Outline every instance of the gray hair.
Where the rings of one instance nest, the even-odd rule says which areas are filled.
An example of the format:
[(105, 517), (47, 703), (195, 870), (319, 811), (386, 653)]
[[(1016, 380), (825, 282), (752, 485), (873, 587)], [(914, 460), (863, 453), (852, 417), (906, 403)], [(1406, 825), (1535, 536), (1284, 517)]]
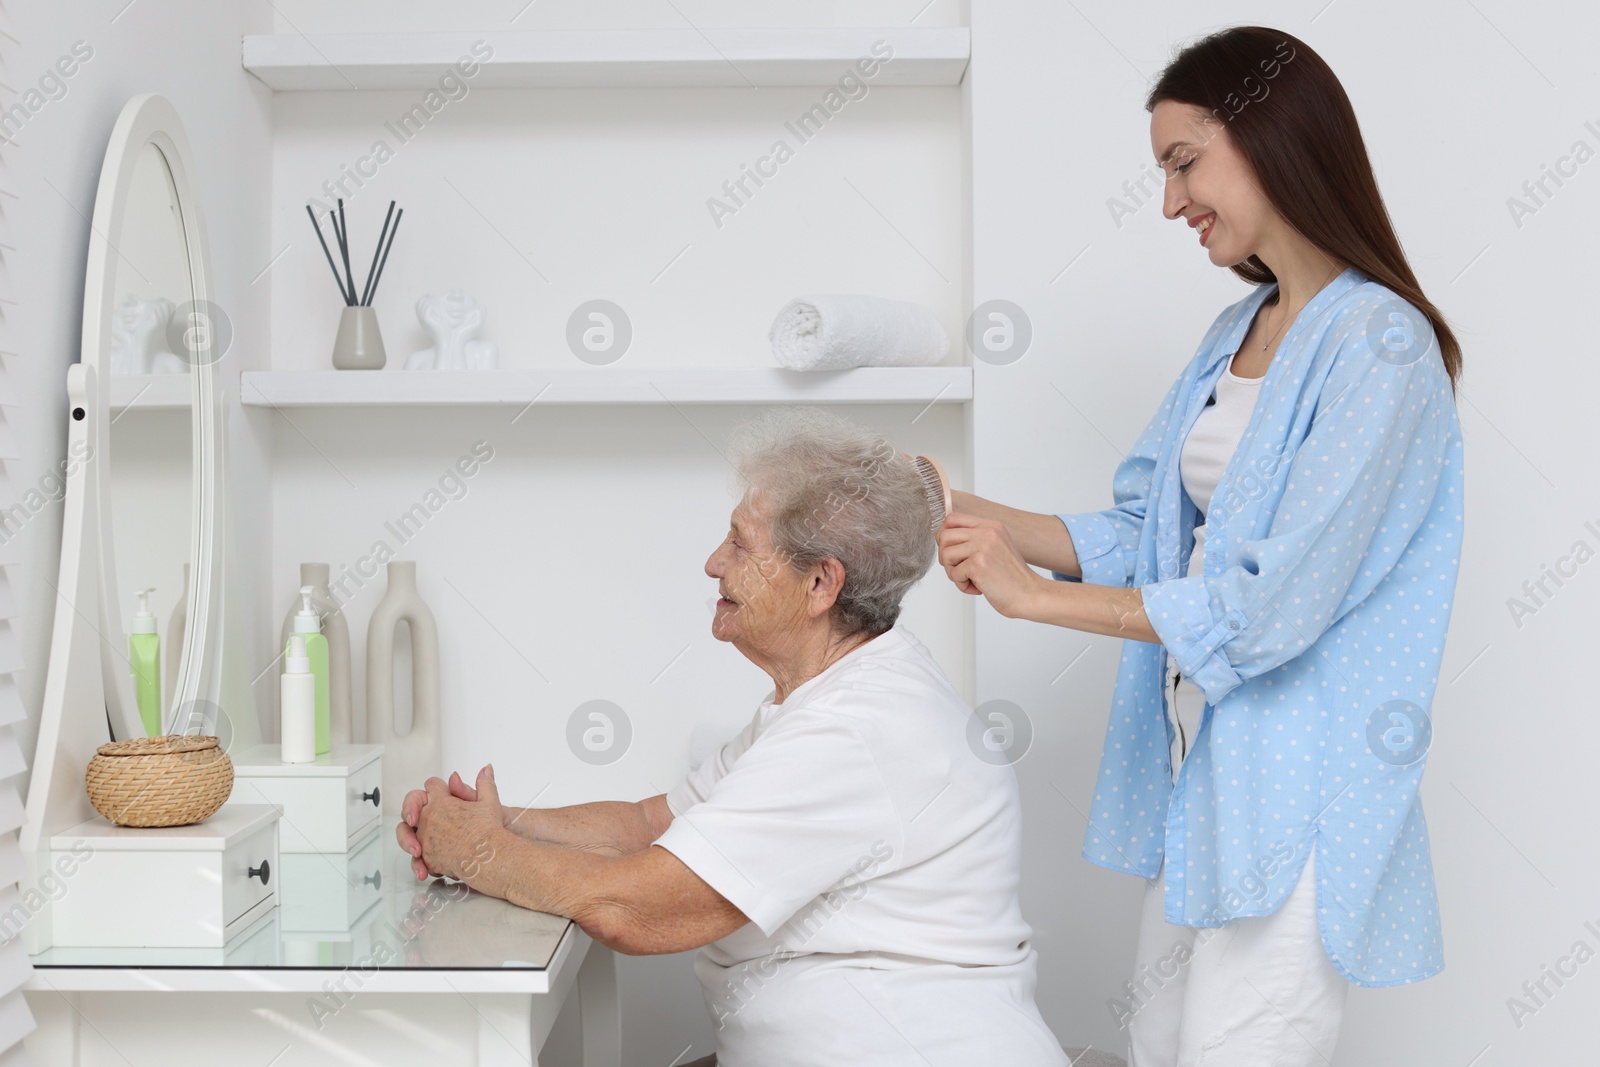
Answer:
[(773, 548), (799, 573), (829, 557), (842, 563), (845, 579), (833, 609), (834, 626), (843, 635), (886, 632), (897, 620), (904, 595), (931, 568), (935, 547), (929, 509), (919, 474), (885, 438), (836, 415), (814, 408), (772, 408), (735, 428), (732, 447), (741, 489), (754, 495), (768, 521)]

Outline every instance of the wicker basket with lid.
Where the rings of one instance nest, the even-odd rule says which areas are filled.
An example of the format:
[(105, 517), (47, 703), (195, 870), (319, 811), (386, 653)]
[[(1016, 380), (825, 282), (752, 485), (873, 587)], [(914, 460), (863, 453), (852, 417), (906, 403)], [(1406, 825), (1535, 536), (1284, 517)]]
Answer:
[(99, 746), (86, 771), (86, 787), (93, 807), (110, 822), (120, 826), (147, 827), (178, 826), (202, 821), (217, 811), (232, 793), (233, 763), (220, 746), (218, 736), (171, 734), (109, 742)]

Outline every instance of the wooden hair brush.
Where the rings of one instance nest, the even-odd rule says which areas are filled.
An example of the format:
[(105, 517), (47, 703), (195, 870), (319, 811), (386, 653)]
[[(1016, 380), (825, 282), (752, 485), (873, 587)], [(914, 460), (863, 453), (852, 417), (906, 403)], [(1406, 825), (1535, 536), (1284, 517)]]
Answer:
[(942, 467), (932, 456), (918, 455), (911, 458), (912, 465), (921, 479), (930, 514), (931, 527), (936, 533), (953, 510), (952, 495), (948, 480)]

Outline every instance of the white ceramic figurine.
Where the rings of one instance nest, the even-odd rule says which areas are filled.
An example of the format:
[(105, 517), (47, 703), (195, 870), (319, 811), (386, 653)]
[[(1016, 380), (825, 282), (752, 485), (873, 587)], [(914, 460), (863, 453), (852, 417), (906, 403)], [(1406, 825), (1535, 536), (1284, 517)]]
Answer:
[(485, 317), (484, 307), (458, 287), (443, 295), (427, 294), (417, 300), (416, 308), (419, 321), (433, 336), (433, 346), (413, 353), (405, 363), (405, 370), (491, 370), (497, 367), (497, 348), (494, 343), (472, 339), (482, 327)]
[(160, 297), (147, 301), (130, 292), (112, 314), (111, 374), (120, 375), (184, 373), (188, 368), (187, 362), (167, 348), (167, 327), (175, 306), (171, 300)]

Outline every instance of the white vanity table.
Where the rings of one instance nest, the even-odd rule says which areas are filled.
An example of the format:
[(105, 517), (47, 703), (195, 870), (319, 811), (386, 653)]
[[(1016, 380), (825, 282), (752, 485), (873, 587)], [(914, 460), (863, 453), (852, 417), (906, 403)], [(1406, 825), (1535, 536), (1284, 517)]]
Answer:
[[(374, 870), (351, 869), (349, 878), (378, 887), (370, 906), (343, 931), (308, 932), (285, 929), (284, 907), (268, 913), (222, 949), (51, 948), (32, 957), (35, 974), (24, 987), (39, 1027), (27, 1042), (37, 1064), (107, 1065), (149, 1061), (134, 1050), (160, 1050), (160, 1062), (173, 1067), (243, 1061), (228, 1054), (249, 1049), (248, 1062), (267, 1062), (293, 1042), (292, 1062), (340, 1064), (538, 1065), (538, 1054), (560, 1010), (576, 988), (582, 1010), (584, 1067), (612, 1067), (620, 1062), (620, 1028), (613, 955), (568, 920), (532, 911), (438, 880), (419, 884), (388, 827), (358, 851), (373, 853)], [(109, 1008), (128, 1027), (113, 1034), (103, 1030), (111, 997), (126, 1005), (126, 1013)], [(100, 1028), (86, 1023), (84, 1007), (92, 999)], [(343, 863), (338, 855), (307, 855), (306, 859)], [(285, 871), (281, 890), (291, 895), (293, 872)]]

